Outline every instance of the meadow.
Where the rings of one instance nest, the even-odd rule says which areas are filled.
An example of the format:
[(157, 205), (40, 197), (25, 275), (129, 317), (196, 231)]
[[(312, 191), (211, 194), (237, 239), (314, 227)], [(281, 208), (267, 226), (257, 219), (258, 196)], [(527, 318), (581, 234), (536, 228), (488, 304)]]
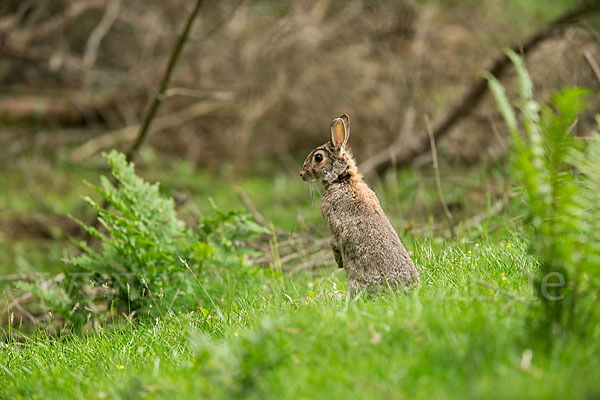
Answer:
[[(7, 63), (0, 59), (0, 87), (9, 86), (13, 97), (0, 105), (0, 273), (0, 399), (414, 399), (497, 399), (600, 398), (600, 272), (600, 142), (598, 104), (597, 38), (594, 27), (598, 4), (584, 1), (572, 16), (543, 28), (554, 16), (569, 15), (570, 1), (554, 0), (547, 6), (535, 1), (313, 2), (310, 7), (266, 1), (196, 4), (197, 24), (177, 37), (188, 10), (179, 3), (89, 2), (74, 6), (60, 0), (45, 8), (10, 0), (0, 8), (6, 27), (16, 21)], [(321, 183), (305, 183), (298, 177), (305, 154), (326, 140), (329, 114), (343, 105), (356, 117), (350, 144), (361, 168), (384, 153), (386, 168), (371, 168), (364, 176), (418, 268), (421, 282), (418, 288), (348, 296), (345, 271), (337, 268), (329, 246), (329, 231), (320, 213)], [(448, 129), (435, 138), (429, 123), (450, 117), (459, 91), (467, 101), (479, 81), (488, 96), (477, 97)], [(498, 50), (529, 35), (533, 25), (540, 27), (539, 49)], [(179, 63), (170, 62), (165, 72), (155, 66), (162, 65), (183, 37), (190, 42)], [(153, 137), (133, 151), (122, 151), (146, 122)], [(33, 101), (18, 82), (47, 87)], [(155, 90), (160, 71), (167, 77), (177, 68), (170, 89), (168, 79)], [(481, 63), (495, 54), (502, 68), (486, 68)], [(66, 58), (43, 52), (60, 42)], [(40, 110), (38, 100), (48, 97), (55, 106)], [(166, 105), (155, 115), (147, 110), (163, 101)], [(425, 142), (425, 151), (410, 150)]]
[[(434, 177), (406, 171), (377, 186), (384, 208), (389, 212), (421, 274), (421, 287), (413, 293), (386, 293), (382, 296), (350, 298), (346, 295), (344, 274), (334, 267), (333, 258), (307, 271), (291, 274), (287, 265), (278, 270), (274, 252), (265, 264), (222, 267), (193, 280), (193, 293), (201, 293), (187, 309), (174, 310), (157, 299), (159, 311), (128, 317), (128, 309), (116, 306), (97, 316), (95, 324), (72, 326), (61, 334), (61, 316), (46, 318), (35, 327), (10, 317), (1, 354), (2, 398), (313, 398), (555, 398), (568, 397), (591, 398), (598, 396), (598, 328), (585, 341), (566, 333), (551, 344), (529, 328), (531, 304), (537, 300), (531, 281), (539, 266), (528, 253), (531, 230), (523, 221), (526, 211), (516, 197), (500, 212), (452, 236), (436, 231), (434, 220), (426, 233), (410, 234), (402, 214), (414, 215), (438, 202), (432, 185), (427, 185), (420, 202), (413, 199), (420, 181), (431, 181)], [(237, 180), (274, 225), (300, 230), (287, 209), (324, 233), (317, 202), (306, 186), (290, 175)], [(194, 180), (201, 215), (212, 213), (207, 197), (232, 199), (229, 184), (215, 190), (222, 177), (184, 177), (185, 165), (174, 165), (180, 179), (170, 179), (171, 187), (162, 187), (165, 195)], [(466, 202), (491, 185), (489, 176), (498, 176), (497, 186), (503, 187), (502, 164), (464, 171), (477, 186), (444, 185), (449, 201)], [(32, 256), (35, 244), (22, 242), (21, 247)], [(14, 261), (23, 263), (25, 255), (16, 253)], [(268, 208), (267, 204), (286, 204), (285, 208)], [(406, 196), (404, 202), (396, 202), (400, 193)], [(276, 189), (268, 194), (262, 189), (266, 186)], [(243, 208), (234, 201), (226, 206)]]

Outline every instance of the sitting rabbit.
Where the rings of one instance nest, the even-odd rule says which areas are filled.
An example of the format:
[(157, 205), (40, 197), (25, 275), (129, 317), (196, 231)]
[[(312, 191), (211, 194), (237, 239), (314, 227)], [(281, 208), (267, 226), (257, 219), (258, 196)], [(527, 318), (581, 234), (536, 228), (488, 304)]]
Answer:
[(321, 202), (321, 212), (331, 231), (331, 246), (337, 266), (346, 270), (349, 294), (353, 296), (359, 291), (364, 289), (372, 293), (388, 288), (413, 287), (419, 285), (419, 275), (412, 261), (391, 224), (381, 208), (375, 193), (368, 187), (358, 172), (350, 151), (346, 145), (350, 134), (349, 117), (345, 114), (332, 121), (330, 129), (330, 141), (312, 151), (305, 161), (300, 175), (304, 181), (322, 181), (325, 188)]

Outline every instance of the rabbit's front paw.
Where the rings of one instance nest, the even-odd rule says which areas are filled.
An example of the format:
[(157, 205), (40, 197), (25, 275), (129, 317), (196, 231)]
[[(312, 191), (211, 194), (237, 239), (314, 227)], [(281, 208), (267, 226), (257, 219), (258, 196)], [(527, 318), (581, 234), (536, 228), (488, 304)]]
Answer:
[(341, 251), (337, 246), (333, 237), (330, 241), (330, 245), (333, 252), (336, 263), (340, 269), (344, 268), (343, 263), (343, 261)]

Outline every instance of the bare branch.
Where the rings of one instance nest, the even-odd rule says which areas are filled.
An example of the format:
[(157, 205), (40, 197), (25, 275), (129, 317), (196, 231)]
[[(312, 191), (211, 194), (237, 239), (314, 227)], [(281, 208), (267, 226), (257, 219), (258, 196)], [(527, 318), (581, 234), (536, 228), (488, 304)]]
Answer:
[(83, 57), (83, 63), (86, 68), (89, 68), (95, 64), (100, 44), (102, 40), (110, 30), (117, 17), (121, 2), (121, 0), (113, 0), (110, 1), (102, 18), (98, 25), (93, 30), (88, 38), (85, 53)]
[(135, 141), (127, 152), (126, 157), (128, 161), (133, 161), (139, 150), (145, 141), (148, 134), (150, 126), (161, 104), (178, 60), (184, 46), (189, 36), (193, 24), (203, 3), (203, 0), (196, 0), (195, 6), (188, 18), (185, 26), (174, 48), (169, 60), (166, 71), (160, 84), (159, 89), (152, 102), (146, 114)]

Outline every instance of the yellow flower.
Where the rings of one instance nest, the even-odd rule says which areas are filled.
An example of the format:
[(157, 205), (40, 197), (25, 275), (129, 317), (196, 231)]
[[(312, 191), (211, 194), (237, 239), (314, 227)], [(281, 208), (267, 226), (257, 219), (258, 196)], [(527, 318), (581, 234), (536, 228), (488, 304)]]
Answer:
[(238, 332), (236, 331), (232, 334), (237, 337), (238, 336)]
[(472, 252), (470, 249), (468, 252), (469, 255), (473, 253)]
[(116, 368), (119, 370), (124, 370), (124, 366), (122, 365), (116, 365)]
[(507, 243), (506, 248), (511, 248), (512, 244), (511, 246), (511, 243)]
[(478, 266), (477, 262), (475, 262), (474, 265), (476, 268)]

